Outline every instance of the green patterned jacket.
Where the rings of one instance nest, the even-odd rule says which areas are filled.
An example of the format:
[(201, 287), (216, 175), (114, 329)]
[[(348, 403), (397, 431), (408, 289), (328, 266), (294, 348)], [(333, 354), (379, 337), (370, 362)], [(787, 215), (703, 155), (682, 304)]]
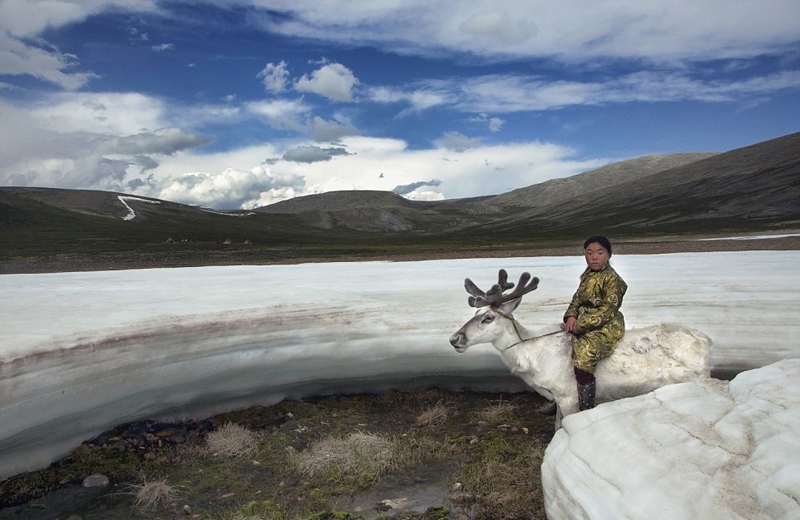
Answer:
[(628, 286), (609, 264), (603, 269), (596, 272), (587, 268), (581, 276), (579, 285), (564, 316), (564, 321), (569, 317), (575, 317), (577, 320), (576, 324), (580, 333), (584, 333), (610, 325), (614, 328), (622, 327), (621, 332), (624, 332), (624, 318), (619, 309)]

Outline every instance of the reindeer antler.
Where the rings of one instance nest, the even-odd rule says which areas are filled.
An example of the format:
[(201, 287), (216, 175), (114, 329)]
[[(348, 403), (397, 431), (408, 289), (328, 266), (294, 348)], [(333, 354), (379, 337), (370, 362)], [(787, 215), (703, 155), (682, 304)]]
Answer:
[(489, 290), (485, 292), (478, 288), (469, 278), (465, 279), (465, 287), (467, 291), (471, 296), (468, 299), (468, 304), (473, 307), (482, 307), (487, 306), (498, 307), (504, 303), (521, 297), (525, 294), (534, 290), (538, 287), (539, 280), (536, 276), (531, 280), (531, 275), (527, 272), (523, 272), (515, 290), (508, 294), (503, 294), (506, 290), (514, 288), (515, 284), (507, 282), (507, 273), (504, 269), (500, 269), (498, 275), (498, 283), (492, 286)]

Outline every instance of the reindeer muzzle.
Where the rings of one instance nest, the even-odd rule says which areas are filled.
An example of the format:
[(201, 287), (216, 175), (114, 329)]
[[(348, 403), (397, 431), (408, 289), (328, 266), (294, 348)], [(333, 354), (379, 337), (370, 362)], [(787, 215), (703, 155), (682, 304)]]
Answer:
[(456, 351), (460, 353), (465, 351), (467, 347), (467, 340), (466, 335), (462, 332), (457, 332), (451, 336), (449, 340), (450, 344), (456, 349)]

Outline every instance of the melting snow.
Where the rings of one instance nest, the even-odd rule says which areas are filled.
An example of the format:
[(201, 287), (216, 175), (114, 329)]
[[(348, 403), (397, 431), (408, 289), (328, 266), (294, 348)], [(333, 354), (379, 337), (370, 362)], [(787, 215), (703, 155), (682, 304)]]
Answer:
[(131, 207), (126, 201), (136, 201), (149, 203), (154, 204), (160, 204), (160, 201), (145, 199), (137, 197), (120, 195), (118, 198), (123, 205), (127, 208), (129, 212), (126, 216), (122, 217), (123, 220), (128, 221), (133, 220), (136, 216), (135, 212)]

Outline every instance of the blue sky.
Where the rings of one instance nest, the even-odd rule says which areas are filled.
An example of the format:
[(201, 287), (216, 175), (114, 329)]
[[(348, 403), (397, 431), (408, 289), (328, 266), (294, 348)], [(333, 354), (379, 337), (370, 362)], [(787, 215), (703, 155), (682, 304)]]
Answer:
[(368, 189), (392, 191), (419, 201), (495, 194), (586, 171), (609, 163), (643, 155), (695, 151), (725, 151), (800, 131), (800, 3), (795, 0), (543, 1), (370, 0), (366, 1), (231, 0), (227, 2), (116, 0), (58, 1), (0, 0), (0, 185), (31, 186), (110, 190), (221, 209), (252, 208), (292, 197), (335, 190)]

